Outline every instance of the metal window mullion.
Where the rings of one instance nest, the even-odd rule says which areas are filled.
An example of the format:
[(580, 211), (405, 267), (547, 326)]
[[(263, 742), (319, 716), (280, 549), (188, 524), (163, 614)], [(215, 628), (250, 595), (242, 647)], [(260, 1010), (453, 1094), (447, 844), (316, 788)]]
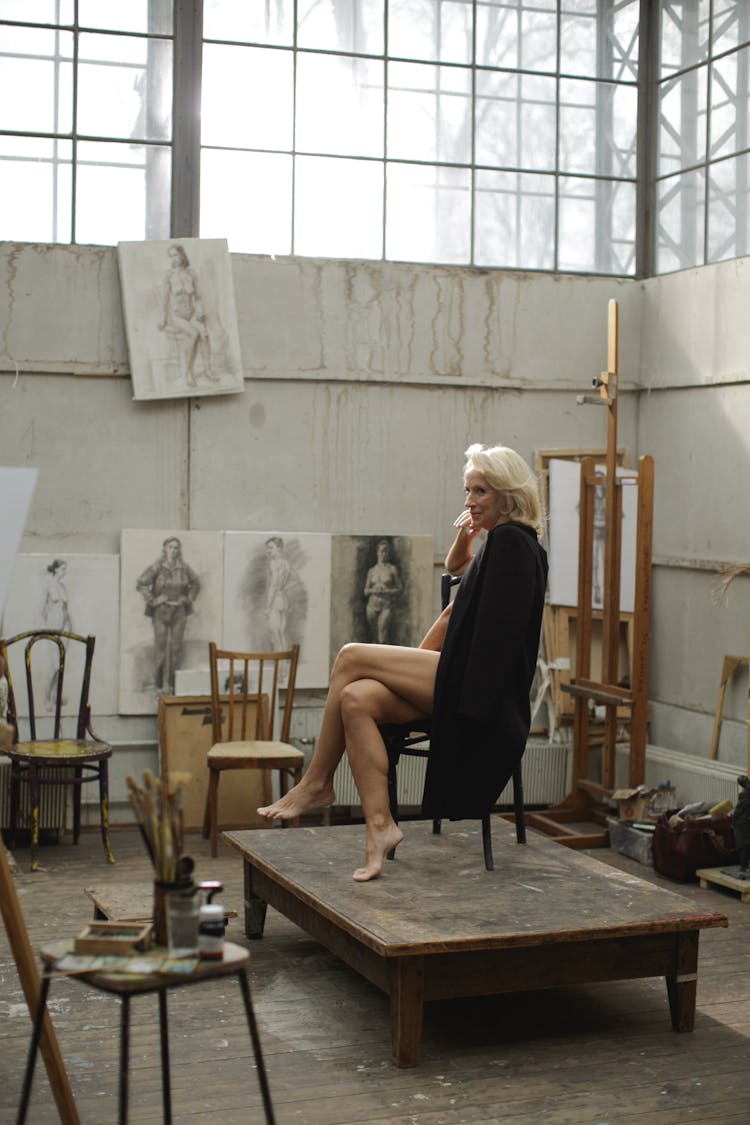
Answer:
[(387, 241), (388, 196), (387, 184), (388, 160), (387, 139), (389, 103), (389, 0), (385, 0), (383, 12), (383, 99), (382, 182), (382, 221), (381, 244), (381, 258), (386, 261)]
[(659, 33), (659, 7), (650, 0), (640, 0), (639, 19), (639, 52), (637, 120), (635, 277), (642, 278), (653, 276), (656, 271), (656, 184), (659, 92), (658, 75), (660, 54)]
[(555, 157), (554, 180), (554, 238), (553, 271), (557, 272), (559, 268), (560, 248), (560, 156), (561, 100), (561, 0), (557, 0), (556, 52), (555, 97)]
[(290, 249), (293, 256), (295, 254), (296, 224), (297, 158), (297, 89), (298, 67), (298, 0), (293, 0), (292, 56), (292, 84), (292, 128), (291, 151), (292, 170), (291, 179)]
[(172, 237), (198, 237), (200, 232), (200, 190), (202, 54), (203, 0), (174, 0), (173, 104), (172, 108), (173, 128), (172, 142), (171, 199), (170, 232)]
[(78, 0), (74, 1), (74, 11), (72, 91), (71, 152), (70, 230), (71, 244), (76, 244), (76, 211), (78, 152), (78, 75), (79, 53)]

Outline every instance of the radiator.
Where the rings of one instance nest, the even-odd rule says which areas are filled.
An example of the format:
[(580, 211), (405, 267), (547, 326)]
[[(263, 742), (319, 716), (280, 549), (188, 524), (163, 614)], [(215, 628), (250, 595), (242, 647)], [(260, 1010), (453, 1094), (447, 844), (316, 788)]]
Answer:
[[(569, 748), (565, 745), (538, 740), (529, 740), (522, 761), (524, 799), (525, 805), (539, 805), (554, 804), (562, 801), (567, 791), (567, 776)], [(399, 807), (419, 806), (421, 802), (427, 764), (427, 759), (404, 755), (400, 761), (397, 773), (397, 794)], [(337, 806), (359, 806), (359, 798), (348, 761), (344, 756), (337, 770), (334, 781)], [(498, 801), (498, 805), (512, 805), (512, 782), (508, 783)]]
[[(71, 786), (58, 785), (41, 785), (40, 790), (40, 829), (66, 830), (67, 816), (68, 798), (71, 791)], [(0, 828), (9, 828), (10, 816), (10, 782), (11, 766), (9, 760), (0, 760)], [(18, 828), (23, 829), (30, 826), (31, 816), (28, 785), (22, 782), (20, 792), (20, 802)], [(48, 776), (48, 771), (42, 771), (42, 777)]]
[[(739, 792), (737, 778), (744, 772), (742, 767), (712, 760), (699, 758), (666, 748), (648, 745), (647, 749), (644, 784), (649, 787), (656, 787), (661, 782), (668, 779), (675, 788), (676, 800), (679, 805), (701, 801), (706, 801), (714, 804), (726, 799), (736, 803)], [(617, 750), (617, 782), (619, 786), (628, 786), (628, 756), (626, 747)]]

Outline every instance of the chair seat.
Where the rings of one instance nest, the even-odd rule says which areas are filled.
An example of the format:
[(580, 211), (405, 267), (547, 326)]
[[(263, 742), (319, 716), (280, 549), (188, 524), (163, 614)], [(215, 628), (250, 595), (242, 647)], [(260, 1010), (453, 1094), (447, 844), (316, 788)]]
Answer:
[(304, 753), (288, 743), (269, 740), (248, 740), (216, 743), (212, 746), (207, 755), (209, 768), (219, 769), (260, 768), (266, 769), (281, 768), (301, 768), (304, 763)]
[(21, 762), (33, 760), (38, 763), (57, 765), (73, 765), (87, 761), (97, 761), (112, 754), (112, 747), (107, 743), (68, 739), (58, 739), (54, 740), (40, 740), (20, 742), (11, 747), (4, 749), (4, 753), (10, 758)]

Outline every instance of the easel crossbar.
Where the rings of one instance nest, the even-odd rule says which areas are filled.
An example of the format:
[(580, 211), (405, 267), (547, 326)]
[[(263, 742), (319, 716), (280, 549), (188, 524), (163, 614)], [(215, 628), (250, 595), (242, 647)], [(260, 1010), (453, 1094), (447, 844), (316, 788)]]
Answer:
[(628, 689), (623, 688), (618, 685), (610, 685), (578, 677), (568, 683), (561, 684), (561, 689), (574, 696), (588, 698), (605, 703), (633, 706), (633, 693)]

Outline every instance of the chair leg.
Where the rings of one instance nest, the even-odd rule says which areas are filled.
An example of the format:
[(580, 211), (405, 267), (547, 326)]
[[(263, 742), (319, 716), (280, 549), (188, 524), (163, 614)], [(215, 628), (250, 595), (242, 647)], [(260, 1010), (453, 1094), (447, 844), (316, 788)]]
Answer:
[(40, 786), (38, 768), (36, 764), (32, 762), (29, 767), (29, 796), (32, 820), (30, 856), (31, 860), (30, 867), (31, 871), (39, 871), (38, 851), (40, 822)]
[(485, 869), (488, 871), (494, 871), (494, 861), (492, 848), (491, 825), (490, 815), (486, 815), (482, 820), (482, 835)]
[[(397, 766), (399, 759), (398, 751), (394, 749), (385, 737), (384, 742), (386, 749), (388, 760), (388, 781), (387, 779), (389, 806), (391, 815), (395, 823), (398, 824), (397, 772)], [(392, 847), (386, 854), (386, 860), (395, 860), (396, 847)]]
[(73, 841), (76, 846), (80, 843), (81, 821), (82, 783), (82, 767), (74, 767), (73, 804), (74, 813), (73, 826)]
[(517, 844), (526, 844), (526, 833), (524, 809), (524, 802), (521, 765), (518, 763), (513, 772), (513, 796)]
[(9, 840), (11, 850), (15, 848), (17, 823), (20, 800), (20, 765), (16, 762), (11, 762), (10, 810), (10, 827)]
[(108, 762), (105, 758), (99, 764), (100, 821), (102, 840), (108, 863), (115, 863), (111, 848), (109, 832), (109, 797), (108, 774)]

